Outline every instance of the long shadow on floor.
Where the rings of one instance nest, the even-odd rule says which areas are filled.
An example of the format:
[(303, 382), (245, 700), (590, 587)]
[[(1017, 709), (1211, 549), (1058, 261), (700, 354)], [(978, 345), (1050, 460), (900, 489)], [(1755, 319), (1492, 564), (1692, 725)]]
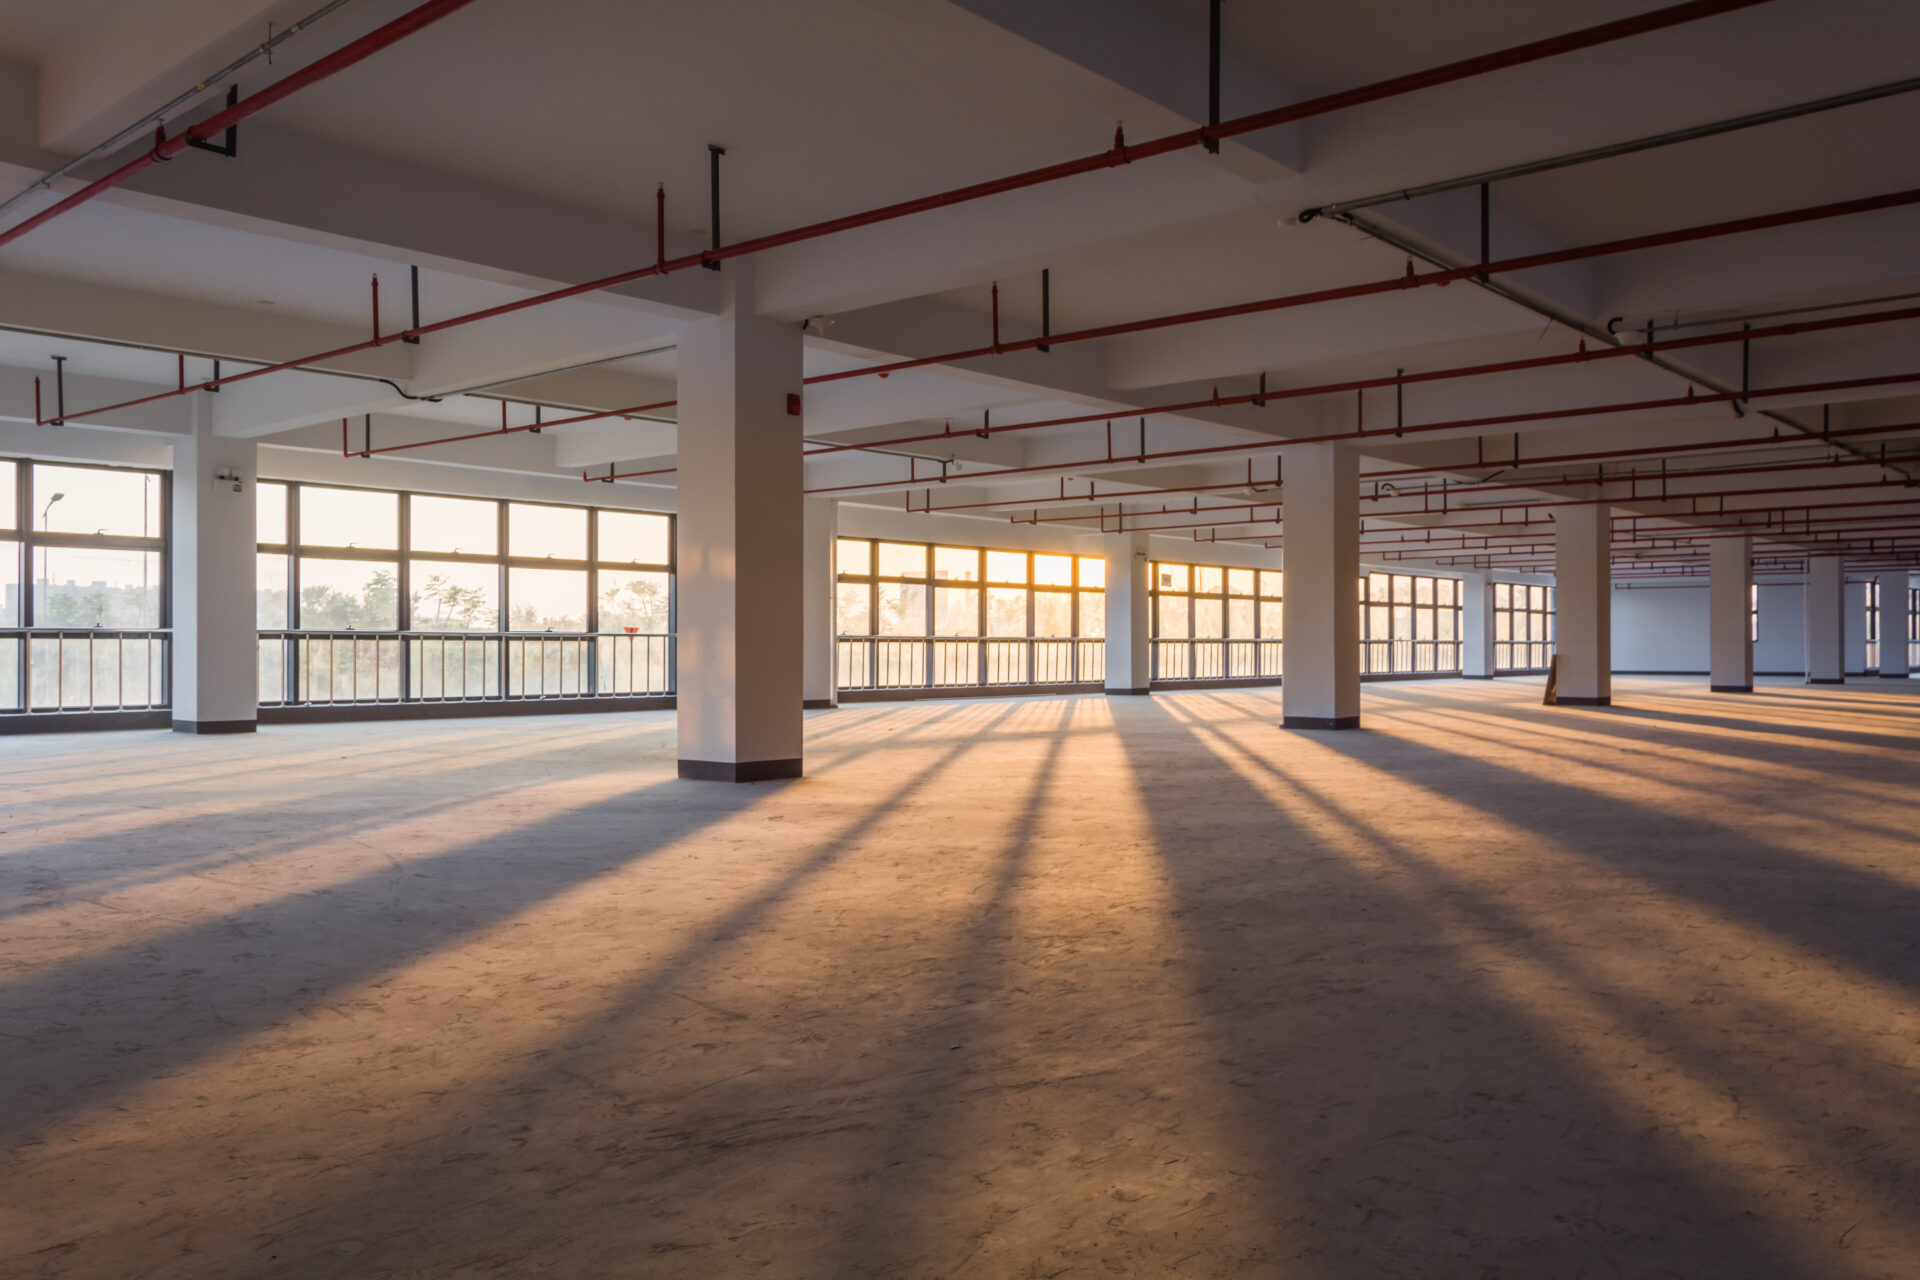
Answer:
[[(1324, 736), (1325, 745), (1359, 763), (1413, 777), (1496, 820), (1523, 828), (1581, 857), (1640, 880), (1665, 893), (1701, 903), (1890, 982), (1920, 991), (1920, 947), (1914, 933), (1920, 922), (1920, 889), (1907, 881), (1835, 859), (1819, 858), (1705, 821), (1641, 807), (1619, 797), (1542, 776), (1503, 769), (1477, 757), (1446, 751), (1404, 734), (1368, 735), (1365, 742), (1336, 733)], [(1744, 893), (1736, 906), (1722, 890), (1724, 860), (1691, 861), (1688, 850), (1723, 848), (1730, 840), (1743, 844)], [(1582, 723), (1603, 734), (1619, 718), (1610, 712), (1582, 713)], [(1660, 830), (1661, 840), (1647, 843), (1638, 833)]]
[[(642, 859), (752, 805), (767, 792), (674, 781), (640, 788), (536, 824), (410, 860), (35, 973), (0, 988), (12, 1026), (23, 1029), (0, 1065), (0, 1091), (17, 1101), (0, 1113), (0, 1148), (80, 1108), (102, 1106), (129, 1088), (187, 1070), (238, 1039), (283, 1025), (301, 1010), (324, 1004), (328, 992), (363, 982), (586, 882)], [(170, 1041), (154, 1043), (120, 1040), (109, 1055), (100, 1051), (117, 1021), (149, 1026), (155, 1006), (166, 1006)]]
[(1220, 1100), (1262, 1139), (1286, 1274), (1359, 1280), (1382, 1276), (1748, 1275), (1813, 1280), (1770, 1226), (1754, 1219), (1736, 1191), (1696, 1166), (1685, 1147), (1619, 1112), (1598, 1088), (1589, 1066), (1568, 1056), (1547, 1029), (1504, 1000), (1419, 899), (1345, 850), (1330, 847), (1224, 763), (1163, 708), (1149, 705), (1138, 714), (1163, 721), (1160, 732), (1121, 736), (1174, 887), (1201, 1011), (1238, 1072), (1234, 1096)]

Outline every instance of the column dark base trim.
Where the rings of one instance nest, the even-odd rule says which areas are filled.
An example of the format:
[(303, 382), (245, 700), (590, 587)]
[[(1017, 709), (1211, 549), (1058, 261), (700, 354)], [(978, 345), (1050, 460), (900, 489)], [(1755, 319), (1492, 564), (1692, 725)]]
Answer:
[(1119, 696), (1150, 695), (1153, 691), (1150, 687), (1128, 688), (1106, 687), (1103, 692), (1109, 696)]
[(1286, 729), (1311, 730), (1336, 730), (1355, 729), (1360, 727), (1361, 717), (1357, 714), (1343, 717), (1326, 717), (1283, 715), (1282, 727)]
[(1806, 683), (1814, 685), (1843, 685), (1845, 682), (1845, 678), (1818, 678), (1810, 676), (1806, 678)]
[(678, 775), (681, 779), (744, 783), (797, 778), (801, 777), (803, 761), (799, 758), (771, 760), (728, 762), (683, 759), (678, 760)]
[(1610, 696), (1587, 697), (1558, 694), (1555, 700), (1556, 705), (1584, 707), (1608, 707), (1612, 704)]
[(208, 721), (196, 721), (176, 719), (171, 722), (171, 727), (174, 732), (192, 734), (231, 734), (256, 732), (258, 722), (254, 720)]
[(1711, 684), (1710, 691), (1716, 693), (1750, 693), (1754, 690), (1752, 684)]
[(1486, 673), (1477, 675), (1463, 674), (1459, 678), (1474, 680), (1491, 680), (1495, 678), (1494, 673)]
[(824, 710), (836, 708), (838, 704), (831, 698), (823, 698), (819, 699), (803, 699), (803, 710)]

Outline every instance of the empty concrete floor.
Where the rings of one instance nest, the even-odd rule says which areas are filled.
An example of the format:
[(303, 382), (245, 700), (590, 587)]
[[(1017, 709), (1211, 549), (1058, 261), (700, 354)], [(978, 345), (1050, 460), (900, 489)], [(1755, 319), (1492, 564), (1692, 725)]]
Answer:
[(807, 780), (745, 788), (674, 781), (670, 715), (277, 729), (250, 740), (136, 735), (3, 740), (0, 1258), (7, 1276), (1413, 1276), (1911, 1276), (1919, 1273), (1920, 701), (1913, 686), (1779, 687), (1715, 698), (1690, 681), (1625, 680), (1613, 711), (1543, 710), (1535, 682), (1370, 685), (1362, 733), (1283, 734), (1277, 691), (855, 706), (810, 718)]

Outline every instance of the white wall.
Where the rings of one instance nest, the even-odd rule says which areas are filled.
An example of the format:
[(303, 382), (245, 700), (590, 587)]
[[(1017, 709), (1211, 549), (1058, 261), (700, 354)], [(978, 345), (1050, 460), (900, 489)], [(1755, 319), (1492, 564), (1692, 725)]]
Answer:
[[(1709, 664), (1708, 593), (1703, 583), (1699, 588), (1637, 588), (1613, 592), (1613, 667), (1616, 672), (1672, 671), (1705, 674)], [(1802, 587), (1798, 584), (1761, 585), (1754, 656), (1755, 674), (1805, 674), (1805, 658)], [(1865, 584), (1851, 583), (1846, 586), (1845, 640), (1846, 672), (1857, 675), (1865, 670)]]
[(1803, 613), (1803, 590), (1799, 584), (1760, 585), (1758, 599), (1757, 636), (1754, 655), (1755, 675), (1780, 674), (1804, 675), (1806, 670)]
[(1709, 667), (1709, 592), (1704, 581), (1697, 586), (1615, 588), (1612, 593), (1612, 670), (1619, 672), (1677, 672), (1707, 674)]

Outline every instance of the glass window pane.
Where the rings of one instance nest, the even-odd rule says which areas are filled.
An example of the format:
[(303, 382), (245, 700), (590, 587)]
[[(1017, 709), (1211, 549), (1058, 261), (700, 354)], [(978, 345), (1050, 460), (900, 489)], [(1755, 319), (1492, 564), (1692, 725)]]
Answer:
[(1035, 591), (1033, 599), (1033, 632), (1034, 636), (1063, 637), (1072, 635), (1072, 593), (1068, 591)]
[(843, 635), (858, 636), (870, 634), (870, 610), (869, 587), (864, 583), (841, 583), (837, 585), (836, 602), (836, 621), (837, 633)]
[(1495, 641), (1503, 642), (1511, 639), (1511, 620), (1513, 615), (1510, 611), (1502, 609), (1496, 611), (1494, 618), (1495, 626)]
[(1544, 606), (1544, 588), (1538, 585), (1533, 585), (1528, 588), (1529, 600), (1529, 607), (1534, 610), (1541, 610)]
[(499, 504), (491, 501), (421, 495), (409, 498), (409, 542), (412, 550), (446, 552), (476, 555), (497, 555)]
[(1414, 603), (1419, 604), (1430, 604), (1434, 602), (1434, 590), (1435, 580), (1427, 577), (1416, 577), (1414, 581)]
[(953, 581), (978, 581), (980, 573), (980, 551), (974, 548), (936, 547), (934, 549), (934, 578)]
[(1255, 602), (1250, 599), (1233, 599), (1228, 602), (1228, 637), (1236, 639), (1254, 639)]
[(1072, 557), (1063, 555), (1037, 554), (1033, 558), (1034, 583), (1038, 586), (1072, 586)]
[(416, 631), (497, 631), (499, 580), (497, 565), (415, 559), (409, 565), (411, 628)]
[(672, 519), (666, 515), (602, 510), (597, 515), (597, 557), (604, 563), (667, 565), (671, 563)]
[(160, 560), (158, 552), (112, 549), (42, 548), (34, 552), (35, 625), (58, 626), (155, 627), (159, 621)]
[(604, 632), (668, 633), (669, 629), (671, 579), (665, 571), (629, 570), (602, 570), (598, 576), (599, 602), (599, 629)]
[(979, 634), (980, 623), (978, 613), (980, 601), (978, 588), (937, 587), (935, 593), (934, 634), (946, 636), (974, 636)]
[(1224, 591), (1224, 572), (1222, 568), (1210, 566), (1196, 566), (1193, 571), (1194, 577), (1194, 589), (1195, 593), (1220, 594)]
[(1511, 604), (1510, 593), (1511, 589), (1509, 584), (1503, 583), (1494, 583), (1494, 589), (1495, 607), (1501, 609), (1510, 608)]
[(288, 582), (289, 557), (284, 554), (257, 554), (256, 559), (256, 624), (258, 628), (268, 630), (283, 630), (290, 626), (288, 611)]
[(912, 544), (881, 542), (878, 546), (878, 572), (880, 576), (925, 579), (928, 573), (927, 562), (928, 549), (925, 544)]
[(1382, 573), (1371, 573), (1366, 580), (1367, 588), (1365, 598), (1372, 602), (1386, 602), (1390, 595), (1390, 575)]
[[(893, 636), (922, 636), (927, 635), (926, 586), (916, 583), (880, 583), (877, 590), (878, 600), (876, 630), (878, 634)], [(881, 562), (884, 570), (884, 554)]]
[(1370, 605), (1367, 609), (1367, 639), (1384, 640), (1391, 639), (1390, 620), (1390, 606)]
[(1259, 577), (1259, 587), (1261, 596), (1273, 599), (1279, 599), (1283, 597), (1283, 572), (1278, 570), (1261, 570)]
[(1020, 552), (988, 551), (986, 557), (988, 582), (1025, 583), (1028, 579), (1027, 554)]
[(836, 573), (845, 575), (868, 576), (872, 573), (871, 545), (867, 540), (842, 538), (836, 541)]
[(1224, 632), (1223, 601), (1216, 599), (1202, 599), (1196, 598), (1193, 603), (1193, 633), (1196, 638), (1211, 639), (1223, 638)]
[(1435, 610), (1427, 608), (1416, 608), (1414, 616), (1415, 629), (1412, 637), (1417, 640), (1432, 640), (1436, 638), (1434, 621)]
[(157, 473), (33, 464), (34, 501), (40, 509), (35, 515), (37, 527), (45, 531), (130, 537), (160, 537), (160, 480)]
[[(1010, 588), (989, 588), (988, 593), (988, 636), (1002, 637), (1027, 635), (1027, 593), (1024, 589)], [(1021, 558), (1023, 570), (1024, 554)]]
[(256, 486), (256, 541), (265, 544), (285, 544), (287, 540), (287, 517), (288, 487), (285, 483), (261, 482)]
[(1454, 610), (1444, 608), (1437, 611), (1436, 621), (1437, 629), (1437, 638), (1443, 641), (1451, 641), (1456, 639), (1456, 624), (1457, 614)]
[(1106, 562), (1103, 557), (1080, 557), (1078, 561), (1079, 585), (1083, 588), (1104, 589)]
[(1443, 606), (1450, 606), (1456, 603), (1455, 592), (1456, 588), (1459, 584), (1453, 579), (1439, 579), (1436, 584), (1437, 602)]
[(1229, 595), (1252, 596), (1254, 592), (1255, 571), (1251, 569), (1232, 568), (1227, 571), (1227, 587)]
[(304, 485), (300, 489), (299, 539), (303, 544), (371, 549), (395, 549), (398, 545), (398, 497), (397, 493), (342, 489)]
[(1157, 601), (1158, 637), (1173, 639), (1184, 639), (1189, 637), (1189, 598), (1185, 596), (1162, 595)]
[[(398, 627), (398, 593), (396, 564), (389, 562), (354, 561), (305, 556), (299, 558), (300, 585), (299, 627), (306, 629), (343, 630), (392, 630)], [(303, 515), (306, 491), (302, 491)]]
[(1406, 575), (1393, 575), (1393, 602), (1403, 604), (1411, 603), (1413, 599), (1413, 591), (1412, 578)]
[(1079, 635), (1086, 638), (1104, 638), (1105, 628), (1105, 604), (1103, 592), (1081, 591), (1079, 605)]
[(1157, 563), (1155, 567), (1153, 583), (1158, 591), (1186, 592), (1188, 577), (1187, 566), (1182, 564)]
[[(521, 503), (508, 503), (509, 554), (518, 557), (584, 560), (587, 556), (587, 513), (586, 509)], [(517, 616), (520, 603), (516, 601), (512, 606)], [(580, 608), (584, 610), (584, 591)]]
[[(0, 626), (15, 627), (22, 625), (19, 573), (20, 567), (20, 543), (12, 540), (0, 540)], [(4, 666), (4, 657), (0, 655), (0, 666)]]
[(1283, 615), (1283, 607), (1280, 603), (1264, 601), (1260, 604), (1260, 633), (1262, 639), (1284, 639)]
[[(586, 570), (510, 567), (508, 573), (509, 631), (585, 631), (588, 589)], [(582, 519), (581, 533), (584, 538), (584, 523)]]
[(16, 529), (17, 476), (16, 464), (10, 461), (0, 461), (0, 529)]

